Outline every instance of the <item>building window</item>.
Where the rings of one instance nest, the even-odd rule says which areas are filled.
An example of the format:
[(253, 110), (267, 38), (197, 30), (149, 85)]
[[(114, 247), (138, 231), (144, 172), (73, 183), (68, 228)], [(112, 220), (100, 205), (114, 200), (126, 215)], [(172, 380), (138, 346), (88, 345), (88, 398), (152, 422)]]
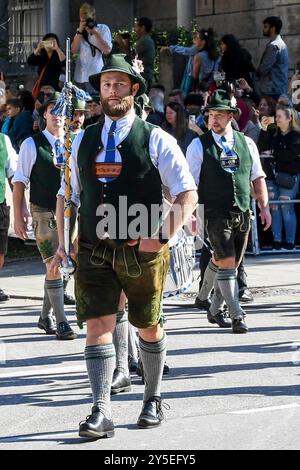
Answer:
[(9, 0), (9, 15), (10, 19), (9, 24), (9, 54), (11, 62), (22, 64), (27, 62), (27, 58), (33, 51), (44, 34), (43, 10), (44, 2), (43, 0)]

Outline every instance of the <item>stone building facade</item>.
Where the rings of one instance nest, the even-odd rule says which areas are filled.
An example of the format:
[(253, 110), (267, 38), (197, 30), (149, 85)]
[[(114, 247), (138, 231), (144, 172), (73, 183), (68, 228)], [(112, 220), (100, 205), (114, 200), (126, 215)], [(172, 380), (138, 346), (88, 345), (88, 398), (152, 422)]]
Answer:
[[(268, 15), (277, 15), (282, 18), (284, 25), (282, 34), (289, 47), (290, 55), (290, 68), (300, 61), (299, 52), (300, 20), (300, 0), (233, 0), (229, 2), (224, 0), (147, 0), (87, 0), (96, 7), (98, 21), (108, 24), (113, 32), (119, 29), (132, 29), (134, 17), (147, 16), (152, 19), (156, 30), (171, 30), (182, 25), (189, 29), (194, 19), (200, 27), (213, 27), (219, 37), (224, 34), (231, 33), (236, 35), (253, 56), (254, 62), (257, 64), (267, 41), (262, 36), (262, 20)], [(78, 25), (78, 16), (79, 8), (84, 0), (1, 0), (0, 17), (0, 25), (10, 17), (11, 19), (8, 25), (9, 41), (9, 52), (12, 62), (26, 62), (26, 56), (40, 37), (47, 32), (51, 31), (57, 33), (63, 43), (68, 35), (73, 36)], [(6, 39), (5, 32), (2, 27), (0, 41), (0, 64), (3, 57), (4, 43)]]

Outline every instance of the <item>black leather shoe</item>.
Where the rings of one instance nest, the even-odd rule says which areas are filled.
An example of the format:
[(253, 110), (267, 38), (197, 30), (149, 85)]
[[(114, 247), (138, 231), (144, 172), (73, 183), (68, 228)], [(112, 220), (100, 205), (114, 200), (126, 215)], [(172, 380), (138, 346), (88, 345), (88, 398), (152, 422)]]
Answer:
[(171, 408), (166, 404), (162, 404), (162, 400), (160, 397), (154, 396), (144, 403), (141, 413), (138, 419), (137, 424), (139, 427), (148, 429), (153, 428), (159, 426), (164, 418), (162, 408), (163, 406), (167, 409)]
[(54, 320), (52, 316), (49, 316), (43, 319), (40, 316), (39, 318), (37, 326), (41, 329), (45, 331), (47, 335), (55, 335), (56, 333), (56, 328)]
[(75, 305), (76, 303), (74, 298), (70, 295), (66, 293), (64, 293), (64, 305)]
[(56, 334), (57, 339), (62, 340), (72, 340), (77, 338), (77, 336), (74, 332), (70, 326), (67, 322), (62, 322), (58, 324)]
[(250, 303), (254, 301), (254, 297), (250, 290), (249, 289), (245, 289), (244, 291), (239, 294), (239, 298), (240, 302), (245, 303)]
[(219, 311), (214, 317), (211, 313), (212, 312), (208, 312), (207, 317), (209, 323), (213, 324), (217, 324), (222, 328), (231, 328), (232, 326), (231, 320), (227, 318), (223, 311)]
[(115, 370), (113, 376), (113, 378), (111, 388), (111, 394), (115, 394), (123, 392), (129, 392), (131, 389), (131, 382), (130, 377), (126, 377), (124, 373), (117, 370)]
[(211, 305), (211, 301), (209, 300), (208, 299), (203, 301), (196, 297), (194, 305), (197, 309), (208, 312), (209, 310)]
[(244, 319), (245, 318), (242, 318), (238, 319), (234, 319), (232, 322), (232, 332), (235, 334), (244, 334), (248, 332), (249, 331)]
[(10, 298), (10, 296), (6, 294), (5, 293), (1, 288), (0, 290), (0, 301), (8, 301)]
[(92, 407), (92, 414), (85, 419), (87, 420), (80, 423), (79, 432), (79, 436), (83, 437), (94, 438), (105, 438), (103, 437), (109, 438), (114, 437), (115, 432), (114, 431), (114, 426), (113, 421), (108, 419), (102, 414), (97, 406)]
[(133, 357), (134, 356), (129, 355), (128, 358), (128, 364), (129, 372), (134, 372), (132, 373), (136, 372), (136, 371), (138, 367), (138, 360)]

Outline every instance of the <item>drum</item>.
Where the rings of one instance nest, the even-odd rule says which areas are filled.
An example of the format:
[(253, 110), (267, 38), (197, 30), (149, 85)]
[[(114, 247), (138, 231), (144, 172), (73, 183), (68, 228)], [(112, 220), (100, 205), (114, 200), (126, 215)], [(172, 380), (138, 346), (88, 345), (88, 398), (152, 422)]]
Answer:
[(194, 279), (195, 254), (194, 247), (194, 237), (188, 237), (182, 229), (169, 241), (170, 253), (170, 268), (167, 276), (165, 288), (163, 295), (165, 298), (178, 295), (187, 291), (193, 283)]

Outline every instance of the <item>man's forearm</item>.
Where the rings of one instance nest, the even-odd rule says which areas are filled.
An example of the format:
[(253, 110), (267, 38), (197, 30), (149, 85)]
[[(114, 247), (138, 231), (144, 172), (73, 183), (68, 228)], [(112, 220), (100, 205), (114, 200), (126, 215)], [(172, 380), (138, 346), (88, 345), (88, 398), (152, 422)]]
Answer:
[(22, 215), (22, 210), (23, 206), (24, 198), (25, 185), (24, 184), (20, 182), (16, 182), (14, 185), (13, 190), (13, 198), (14, 212), (14, 216), (15, 218), (23, 216)]
[(161, 233), (163, 238), (170, 239), (178, 230), (184, 226), (189, 219), (193, 213), (196, 207), (198, 200), (198, 196), (196, 191), (187, 191), (179, 194), (176, 198), (170, 212), (165, 220), (161, 229)]
[(111, 49), (111, 48), (107, 42), (103, 40), (101, 34), (97, 31), (96, 30), (94, 34), (97, 42), (100, 47), (101, 51), (106, 55), (110, 53)]
[(58, 196), (57, 198), (56, 211), (56, 219), (57, 229), (58, 233), (59, 245), (63, 246), (64, 244), (64, 199), (62, 196)]
[(268, 208), (268, 203), (269, 199), (268, 196), (268, 192), (265, 180), (262, 176), (254, 181), (253, 180), (254, 195), (255, 199), (256, 199), (261, 210)]

